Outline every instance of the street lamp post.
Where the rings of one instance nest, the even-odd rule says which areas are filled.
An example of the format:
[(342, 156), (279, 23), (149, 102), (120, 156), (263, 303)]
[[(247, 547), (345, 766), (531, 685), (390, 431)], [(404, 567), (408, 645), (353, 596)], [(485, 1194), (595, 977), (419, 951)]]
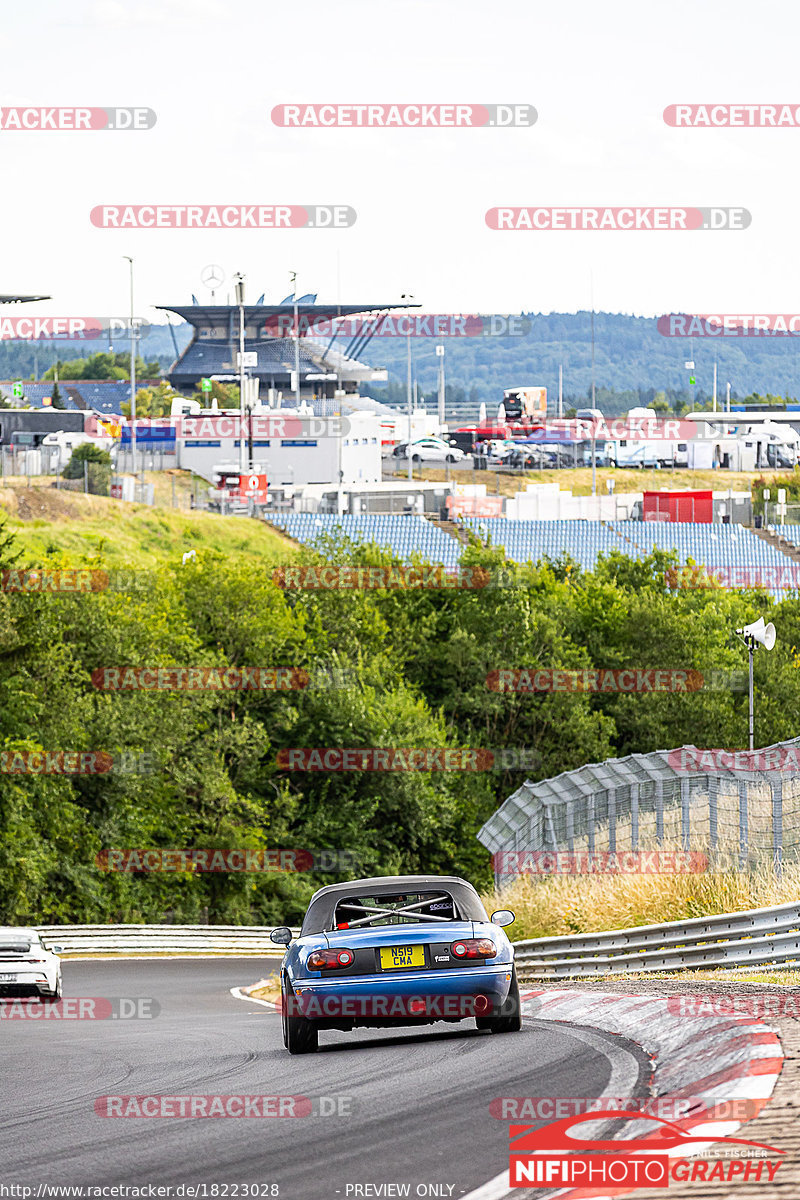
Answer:
[(290, 272), (290, 278), (293, 289), (294, 323), (294, 349), (295, 371), (294, 387), (295, 397), (295, 408), (299, 410), (300, 404), (299, 354), (299, 333), (298, 304), (296, 292), (296, 272)]
[(439, 343), (436, 347), (436, 354), (439, 360), (438, 389), (438, 416), (440, 428), (440, 434), (446, 422), (445, 401), (445, 346)]
[[(409, 481), (413, 480), (412, 448), (412, 414), (413, 410), (412, 385), (411, 340), (410, 329), (407, 322), (406, 346), (407, 352), (407, 398), (408, 420), (408, 443), (407, 447), (408, 477)], [(411, 302), (415, 298), (410, 294), (401, 294), (401, 300)]]
[(135, 489), (136, 465), (136, 339), (134, 320), (134, 278), (133, 257), (123, 256), (130, 265), (130, 405), (132, 468), (134, 476), (134, 491)]
[(240, 446), (239, 461), (240, 473), (244, 474), (247, 470), (246, 439), (245, 429), (246, 421), (246, 411), (245, 388), (246, 381), (245, 370), (245, 325), (244, 302), (244, 277), (240, 271), (234, 277), (236, 301), (239, 312), (239, 365), (240, 407)]

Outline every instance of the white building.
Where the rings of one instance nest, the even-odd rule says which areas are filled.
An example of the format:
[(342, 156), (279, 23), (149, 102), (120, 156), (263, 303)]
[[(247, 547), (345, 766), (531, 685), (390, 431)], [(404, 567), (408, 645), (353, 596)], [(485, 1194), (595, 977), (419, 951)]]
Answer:
[[(357, 484), (378, 482), (381, 478), (380, 421), (373, 413), (350, 412), (347, 416), (318, 417), (287, 409), (273, 410), (264, 408), (254, 411), (245, 422), (245, 468), (267, 473), (270, 488), (311, 484)], [(241, 445), (240, 418), (237, 410), (202, 412), (169, 419), (175, 429), (176, 465), (211, 481), (218, 465), (240, 462)]]

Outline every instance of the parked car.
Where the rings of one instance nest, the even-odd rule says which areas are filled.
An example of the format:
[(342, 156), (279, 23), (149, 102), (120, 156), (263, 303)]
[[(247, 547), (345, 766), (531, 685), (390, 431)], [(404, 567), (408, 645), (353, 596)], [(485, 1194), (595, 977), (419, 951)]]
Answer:
[(320, 1030), (421, 1025), (474, 1018), (478, 1029), (497, 1034), (521, 1030), (521, 1011), (513, 948), (502, 927), (513, 922), (514, 914), (508, 910), (496, 911), (490, 919), (474, 887), (459, 877), (422, 875), (362, 879), (326, 886), (313, 894), (297, 939), (286, 925), (272, 931), (272, 941), (287, 946), (280, 970), (283, 1043), (292, 1055), (317, 1051)]
[(442, 439), (433, 437), (415, 440), (411, 445), (412, 461), (417, 462), (430, 461), (454, 463), (463, 461), (465, 455), (461, 450)]
[(514, 469), (541, 469), (554, 466), (556, 462), (556, 456), (551, 451), (533, 446), (523, 446), (517, 445), (508, 456), (505, 464)]
[(509, 439), (492, 439), (487, 444), (487, 462), (491, 465), (507, 465), (510, 457), (516, 448), (515, 443)]

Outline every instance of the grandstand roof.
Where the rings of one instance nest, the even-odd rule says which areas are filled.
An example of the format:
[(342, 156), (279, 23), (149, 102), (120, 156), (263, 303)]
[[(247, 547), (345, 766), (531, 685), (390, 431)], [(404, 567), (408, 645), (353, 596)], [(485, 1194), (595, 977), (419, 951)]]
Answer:
[[(389, 303), (355, 304), (335, 304), (299, 303), (297, 307), (298, 315), (324, 319), (392, 309), (420, 307), (403, 301)], [(166, 305), (156, 305), (155, 307), (163, 311), (174, 312), (193, 325), (215, 322), (228, 318), (229, 313), (238, 311), (238, 305), (190, 305), (186, 306)], [(254, 321), (284, 314), (294, 314), (294, 304), (282, 304), (278, 305), (244, 305), (245, 320), (248, 324)]]
[(0, 294), (0, 303), (6, 304), (9, 303), (23, 303), (50, 299), (53, 297), (42, 295)]

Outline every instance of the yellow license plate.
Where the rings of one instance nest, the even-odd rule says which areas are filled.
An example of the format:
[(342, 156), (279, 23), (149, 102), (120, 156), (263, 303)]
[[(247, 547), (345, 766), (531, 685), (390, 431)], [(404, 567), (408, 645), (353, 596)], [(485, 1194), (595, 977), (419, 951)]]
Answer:
[(424, 947), (420, 945), (407, 945), (380, 949), (380, 963), (382, 969), (398, 969), (410, 967), (425, 967)]

